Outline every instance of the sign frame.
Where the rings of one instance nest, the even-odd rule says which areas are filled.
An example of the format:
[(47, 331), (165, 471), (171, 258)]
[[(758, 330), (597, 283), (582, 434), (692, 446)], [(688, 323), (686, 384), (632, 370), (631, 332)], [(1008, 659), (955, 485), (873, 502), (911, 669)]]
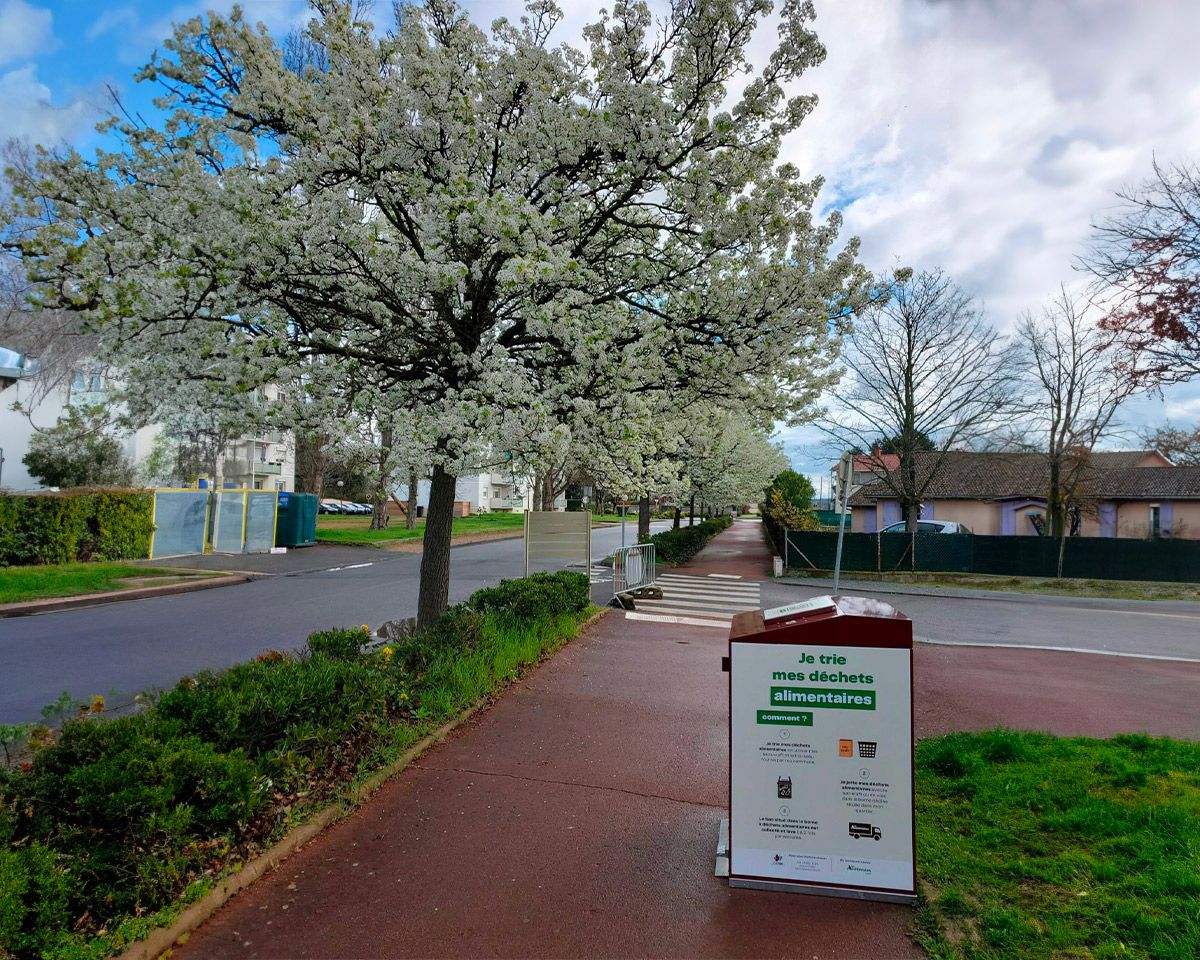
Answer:
[[(729, 886), (910, 904), (917, 899), (917, 849), (915, 823), (915, 738), (912, 622), (888, 604), (866, 598), (840, 597), (813, 598), (822, 602), (795, 616), (790, 612), (767, 621), (762, 610), (734, 615), (728, 641), (729, 752), (728, 759), (728, 832), (725, 840)], [(735, 644), (786, 646), (798, 651), (834, 647), (898, 650), (907, 653), (908, 680), (909, 748), (907, 757), (909, 781), (908, 806), (912, 864), (911, 880), (906, 888), (816, 880), (735, 872), (736, 820), (734, 802), (735, 750), (739, 749), (734, 737), (734, 687), (738, 661), (734, 649)]]

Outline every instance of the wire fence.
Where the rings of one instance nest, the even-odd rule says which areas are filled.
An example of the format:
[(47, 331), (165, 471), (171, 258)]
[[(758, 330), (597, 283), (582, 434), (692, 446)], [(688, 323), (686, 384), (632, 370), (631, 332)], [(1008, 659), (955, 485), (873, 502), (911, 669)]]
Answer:
[[(1041, 577), (1058, 577), (1060, 548), (1062, 552), (1062, 576), (1068, 578), (1185, 582), (1200, 582), (1200, 540), (1067, 537), (1065, 541), (1048, 537), (921, 533), (846, 533), (843, 548), (842, 571), (901, 572), (946, 572)], [(832, 570), (835, 562), (837, 534), (829, 532), (787, 531), (784, 537), (784, 566), (794, 570)]]

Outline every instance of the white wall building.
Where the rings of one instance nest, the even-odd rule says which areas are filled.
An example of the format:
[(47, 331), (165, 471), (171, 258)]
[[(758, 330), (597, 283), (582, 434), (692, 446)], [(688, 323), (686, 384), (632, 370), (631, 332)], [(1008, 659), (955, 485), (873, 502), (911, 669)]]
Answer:
[[(471, 474), (460, 477), (456, 480), (455, 501), (471, 503), (471, 514), (493, 512), (525, 512), (533, 509), (533, 478), (516, 477), (515, 483), (511, 472), (494, 471)], [(420, 480), (417, 487), (417, 503), (420, 508), (428, 508), (430, 484), (428, 480)], [(395, 497), (402, 503), (407, 499), (407, 484), (402, 484), (396, 491)], [(554, 510), (566, 510), (566, 500), (564, 495), (560, 495), (554, 502)]]
[[(0, 347), (0, 458), (0, 488), (12, 491), (31, 491), (43, 488), (28, 472), (22, 461), (37, 430), (52, 427), (70, 404), (100, 404), (105, 399), (105, 386), (102, 373), (78, 370), (66, 386), (50, 390), (41, 398), (35, 382), (36, 366), (19, 354)], [(259, 436), (243, 438), (229, 444), (219, 462), (222, 486), (255, 489), (294, 490), (295, 477), (294, 443), (289, 433), (268, 433)], [(139, 468), (143, 466), (163, 428), (154, 424), (117, 438), (126, 456)], [(14, 404), (20, 404), (21, 411), (13, 410)]]

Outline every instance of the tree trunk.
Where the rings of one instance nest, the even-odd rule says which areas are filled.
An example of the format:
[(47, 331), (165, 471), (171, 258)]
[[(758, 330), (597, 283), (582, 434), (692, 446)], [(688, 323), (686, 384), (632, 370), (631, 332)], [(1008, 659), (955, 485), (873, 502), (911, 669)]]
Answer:
[(532, 486), (532, 510), (537, 513), (543, 509), (542, 502), (542, 494), (543, 488), (541, 476), (534, 475)]
[(1060, 537), (1064, 535), (1065, 519), (1063, 515), (1062, 492), (1062, 467), (1060, 459), (1052, 455), (1049, 466), (1049, 488), (1047, 492), (1047, 505), (1046, 530), (1049, 535)]
[(426, 518), (420, 574), (417, 623), (418, 629), (429, 629), (447, 609), (450, 565), (450, 551), (456, 478), (437, 465), (433, 470)]
[(408, 492), (406, 506), (406, 528), (411, 530), (415, 528), (416, 524), (416, 517), (418, 506), (417, 502), (418, 494), (418, 477), (416, 469), (410, 469), (408, 479)]
[(391, 477), (388, 467), (394, 438), (393, 431), (389, 425), (380, 430), (380, 443), (378, 451), (378, 475), (373, 493), (372, 517), (369, 527), (370, 531), (386, 529), (388, 523), (387, 504), (390, 495)]
[(689, 526), (693, 526), (695, 523), (696, 501), (696, 495), (694, 491), (691, 495), (689, 505)]
[(672, 529), (676, 530), (680, 529), (681, 514), (681, 510), (679, 506), (674, 507), (673, 520), (673, 525)]
[(650, 535), (650, 495), (647, 493), (642, 495), (639, 501), (638, 528), (638, 543), (647, 543)]
[(1056, 576), (1061, 579), (1063, 575), (1066, 535), (1060, 535), (1059, 540), (1059, 547), (1057, 563), (1057, 572)]

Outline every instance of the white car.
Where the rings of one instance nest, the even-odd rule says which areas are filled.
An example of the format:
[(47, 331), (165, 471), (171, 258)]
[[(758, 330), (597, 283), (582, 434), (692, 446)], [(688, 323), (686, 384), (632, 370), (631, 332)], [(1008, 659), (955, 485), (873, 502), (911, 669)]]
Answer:
[[(956, 522), (931, 519), (922, 519), (917, 522), (917, 533), (935, 533), (968, 534), (973, 532), (965, 525)], [(906, 522), (902, 521), (885, 526), (880, 532), (889, 533), (906, 533)]]

